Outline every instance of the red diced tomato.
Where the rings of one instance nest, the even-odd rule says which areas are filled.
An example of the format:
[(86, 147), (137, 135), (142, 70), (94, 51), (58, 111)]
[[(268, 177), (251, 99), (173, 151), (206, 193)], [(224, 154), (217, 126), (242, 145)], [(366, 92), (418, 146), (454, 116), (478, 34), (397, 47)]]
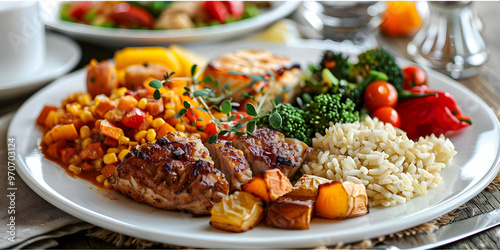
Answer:
[(73, 2), (71, 7), (69, 11), (69, 15), (74, 18), (78, 20), (84, 19), (83, 18), (84, 16), (87, 11), (90, 10), (92, 4), (91, 1), (77, 1)]
[(75, 155), (78, 154), (78, 149), (75, 147), (69, 147), (67, 148), (63, 148), (59, 150), (60, 154), (60, 158), (64, 164), (69, 164), (70, 159)]
[(109, 17), (119, 25), (129, 28), (146, 27), (153, 29), (154, 20), (153, 16), (145, 9), (139, 6), (134, 5), (127, 3), (120, 3), (113, 6), (112, 11), (109, 16)]
[(229, 12), (234, 18), (239, 19), (243, 16), (244, 10), (244, 3), (241, 1), (223, 1), (224, 4), (227, 8)]
[(131, 111), (126, 114), (122, 121), (122, 123), (126, 126), (131, 128), (138, 129), (141, 125), (146, 119), (147, 118), (147, 114), (143, 111), (138, 108), (133, 108)]
[(79, 155), (82, 160), (86, 160), (90, 159), (91, 160), (95, 160), (100, 158), (103, 157), (106, 151), (106, 148), (104, 144), (102, 143), (90, 143), (86, 148), (81, 151), (80, 151)]

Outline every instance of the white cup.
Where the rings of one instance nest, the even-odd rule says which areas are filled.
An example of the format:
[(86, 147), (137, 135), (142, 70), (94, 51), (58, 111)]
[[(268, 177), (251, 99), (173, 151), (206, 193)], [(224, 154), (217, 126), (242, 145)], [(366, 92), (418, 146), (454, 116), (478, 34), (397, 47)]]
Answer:
[(36, 72), (42, 66), (45, 56), (45, 34), (44, 27), (39, 17), (39, 9), (38, 2), (34, 1), (14, 1), (10, 2), (0, 1), (0, 84), (3, 83), (20, 79)]

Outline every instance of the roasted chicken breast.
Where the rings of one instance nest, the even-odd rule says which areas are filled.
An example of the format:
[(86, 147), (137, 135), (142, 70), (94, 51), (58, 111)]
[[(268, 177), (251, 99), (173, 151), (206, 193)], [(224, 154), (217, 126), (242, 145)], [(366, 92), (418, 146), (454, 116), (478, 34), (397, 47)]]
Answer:
[[(263, 99), (263, 93), (269, 92), (268, 100), (275, 100), (278, 95), (282, 93), (283, 103), (294, 101), (296, 96), (300, 89), (301, 75), (301, 71), (299, 65), (291, 63), (289, 58), (277, 56), (266, 50), (241, 50), (231, 53), (225, 54), (216, 58), (209, 62), (204, 74), (208, 76), (212, 76), (219, 84), (216, 89), (218, 94), (222, 94), (226, 85), (228, 85), (232, 100), (236, 102), (251, 101), (257, 103)], [(269, 72), (273, 73), (276, 81), (272, 90), (270, 83), (263, 81), (258, 81), (251, 85), (252, 79), (246, 76), (231, 74), (228, 71), (234, 71), (247, 74), (258, 75), (269, 78)], [(264, 103), (264, 110), (268, 110), (272, 108), (272, 104), (269, 102)], [(255, 100), (247, 98), (249, 96), (254, 96)], [(247, 94), (245, 97), (243, 93)]]
[(229, 193), (229, 185), (221, 172), (216, 169), (207, 149), (203, 145), (199, 139), (182, 137), (170, 132), (167, 136), (160, 138), (154, 143), (147, 143), (136, 147), (129, 152), (117, 167), (114, 174), (109, 178), (114, 189), (139, 202), (144, 202), (153, 206), (169, 210), (179, 210), (189, 212), (196, 215), (208, 215), (212, 206)]
[(232, 192), (241, 190), (241, 186), (249, 181), (252, 177), (252, 172), (250, 168), (250, 165), (244, 156), (242, 151), (233, 147), (233, 143), (230, 141), (221, 140), (217, 140), (214, 144), (206, 143), (205, 144), (209, 151), (212, 158), (213, 158), (216, 168), (222, 171), (224, 175), (230, 186), (230, 191)]
[(293, 176), (302, 164), (306, 156), (311, 150), (307, 145), (299, 140), (291, 138), (286, 138), (281, 132), (267, 128), (259, 128), (251, 135), (244, 135), (236, 139), (234, 143), (235, 147), (243, 151), (247, 160), (249, 161), (253, 176), (255, 176), (268, 169), (276, 168), (280, 169), (283, 174), (290, 178)]

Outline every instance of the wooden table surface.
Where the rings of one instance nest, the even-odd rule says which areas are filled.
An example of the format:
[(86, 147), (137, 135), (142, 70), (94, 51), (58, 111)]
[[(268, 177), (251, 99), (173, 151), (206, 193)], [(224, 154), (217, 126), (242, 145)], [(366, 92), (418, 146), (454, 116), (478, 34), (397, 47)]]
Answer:
[[(459, 82), (480, 96), (488, 105), (500, 112), (500, 42), (497, 37), (500, 32), (500, 15), (500, 2), (474, 2), (473, 7), (475, 12), (482, 19), (484, 26), (483, 36), (487, 44), (489, 52), (489, 59), (480, 75), (465, 79), (459, 80)], [(487, 212), (500, 207), (500, 188), (496, 186), (490, 185), (491, 188), (486, 189), (463, 206), (458, 210), (459, 216), (455, 219), (459, 220)], [(486, 231), (457, 242), (441, 247), (444, 249), (476, 249), (481, 248), (496, 249), (500, 249), (500, 238), (499, 240), (500, 226)], [(114, 245), (103, 240), (86, 236), (87, 231), (74, 234), (57, 239), (60, 245), (56, 248), (66, 249), (115, 248)], [(92, 57), (100, 60), (112, 58), (114, 51), (97, 46), (85, 43), (79, 43), (82, 49), (82, 58), (79, 64), (75, 69), (80, 69), (89, 62)], [(409, 39), (397, 39), (380, 37), (380, 43), (385, 46), (389, 46), (400, 54), (399, 56), (405, 56), (405, 46)], [(27, 95), (12, 101), (0, 100), (0, 115), (16, 110), (29, 95)]]

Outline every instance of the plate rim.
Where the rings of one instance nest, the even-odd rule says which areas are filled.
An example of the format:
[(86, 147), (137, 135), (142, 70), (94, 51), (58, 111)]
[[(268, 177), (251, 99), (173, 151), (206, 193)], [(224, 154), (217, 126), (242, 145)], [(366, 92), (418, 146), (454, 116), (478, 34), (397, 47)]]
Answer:
[[(257, 16), (236, 22), (214, 26), (186, 29), (160, 30), (141, 30), (104, 28), (83, 24), (67, 22), (61, 20), (56, 16), (58, 10), (42, 15), (42, 19), (47, 28), (59, 31), (72, 36), (83, 37), (87, 38), (92, 37), (99, 39), (122, 41), (125, 39), (135, 42), (139, 41), (151, 43), (166, 42), (177, 42), (180, 40), (193, 39), (193, 41), (186, 41), (182, 43), (191, 43), (215, 41), (245, 33), (245, 31), (254, 30), (272, 23), (294, 12), (300, 4), (300, 1), (281, 1), (279, 6), (271, 6), (270, 10)], [(57, 9), (60, 9), (58, 4)]]
[[(72, 202), (64, 197), (58, 197), (54, 201), (53, 192), (49, 193), (48, 190), (42, 189), (43, 185), (37, 182), (32, 176), (27, 173), (28, 169), (25, 162), (21, 161), (21, 157), (17, 157), (17, 163), (25, 167), (17, 170), (23, 180), (40, 196), (55, 206), (72, 215), (96, 225), (126, 234), (130, 234), (130, 230), (138, 229), (122, 222), (114, 224), (103, 225), (102, 218), (107, 219), (104, 215), (96, 214), (91, 211)], [(466, 193), (466, 199), (448, 199), (439, 202), (435, 205), (443, 203), (445, 208), (440, 215), (432, 216), (408, 216), (411, 218), (404, 218), (403, 222), (394, 227), (391, 232), (383, 231), (383, 235), (400, 231), (410, 227), (404, 225), (417, 225), (421, 223), (424, 218), (427, 221), (453, 210), (475, 196), (485, 188), (493, 179), (500, 169), (500, 148), (490, 167), (483, 177), (483, 180), (467, 190), (463, 190), (453, 197)], [(252, 247), (256, 246), (267, 247), (284, 247), (282, 245), (267, 241), (253, 242), (251, 238), (245, 238), (234, 237), (230, 240), (217, 238), (212, 240), (204, 238), (202, 246), (219, 246), (223, 245), (230, 246), (243, 246)], [(172, 235), (166, 236), (162, 234), (141, 228), (134, 236), (157, 241), (159, 236), (168, 239), (168, 243), (173, 244), (186, 245), (186, 240), (193, 240), (185, 235)], [(476, 94), (459, 83), (455, 87), (466, 93), (471, 95), (482, 107), (486, 112), (490, 119), (495, 118), (493, 112), (485, 102)], [(37, 94), (49, 90), (50, 86), (54, 85), (58, 82), (79, 74), (83, 74), (83, 69), (80, 69), (48, 85), (42, 89)], [(297, 237), (292, 239), (287, 239), (288, 246), (308, 247), (302, 243), (305, 239), (301, 237)], [(20, 111), (32, 101), (38, 95), (34, 95), (25, 102), (14, 116), (12, 121), (19, 119)], [(431, 71), (433, 76), (449, 81), (453, 80), (435, 71)], [(373, 229), (384, 228), (388, 222), (369, 226)], [(494, 122), (494, 129), (500, 134), (500, 123)], [(8, 135), (12, 136), (13, 127), (9, 124)], [(276, 46), (276, 44), (264, 43), (259, 43), (271, 46)], [(128, 232), (122, 227), (125, 225), (130, 228)], [(328, 233), (316, 237), (328, 237)], [(304, 238), (309, 239), (309, 244), (312, 244), (308, 236)], [(51, 191), (56, 191), (49, 187)], [(152, 234), (156, 234), (153, 238)]]

